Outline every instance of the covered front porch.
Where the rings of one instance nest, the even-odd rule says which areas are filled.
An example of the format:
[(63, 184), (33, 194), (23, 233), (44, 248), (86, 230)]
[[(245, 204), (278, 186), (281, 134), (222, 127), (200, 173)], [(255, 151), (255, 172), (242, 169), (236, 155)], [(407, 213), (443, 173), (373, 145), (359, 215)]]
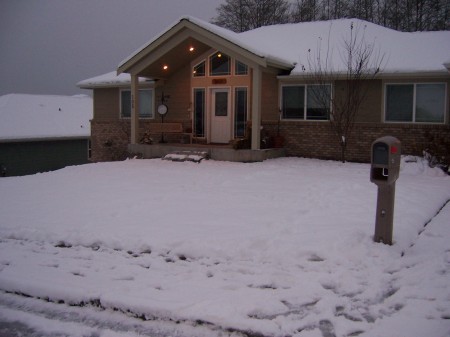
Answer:
[(285, 149), (279, 148), (274, 148), (254, 150), (250, 149), (235, 149), (230, 145), (193, 144), (185, 144), (167, 143), (161, 144), (128, 144), (128, 150), (130, 153), (139, 155), (146, 159), (157, 158), (163, 158), (169, 154), (184, 153), (192, 152), (193, 153), (205, 152), (207, 158), (220, 161), (243, 162), (260, 162), (269, 159), (277, 158), (286, 156), (286, 152)]
[[(191, 137), (205, 143), (212, 159), (238, 161), (260, 161), (285, 151), (261, 149), (261, 132), (247, 133), (245, 128), (249, 123), (253, 130), (260, 130), (262, 118), (262, 85), (264, 74), (269, 74), (274, 79), (280, 72), (290, 70), (292, 65), (269, 59), (239, 46), (233, 36), (221, 37), (215, 27), (199, 22), (191, 18), (183, 18), (174, 26), (124, 61), (118, 68), (118, 74), (127, 73), (131, 75), (130, 142), (129, 151), (141, 153), (147, 158), (162, 157), (166, 152), (175, 151), (165, 144), (148, 146), (139, 143), (143, 133), (148, 129), (161, 128), (160, 132), (167, 132), (162, 129), (165, 124), (182, 125), (180, 133), (190, 133)], [(152, 94), (153, 105), (158, 115), (152, 114), (154, 120), (146, 120), (141, 117), (140, 106), (145, 103), (140, 100), (141, 87), (139, 81), (141, 77), (153, 80)], [(250, 149), (236, 150), (228, 146), (229, 143), (244, 138), (248, 139)], [(275, 102), (270, 104), (270, 114), (278, 117), (278, 109)], [(272, 94), (278, 90), (272, 85), (270, 89)], [(218, 147), (212, 144), (225, 144)], [(266, 118), (274, 117), (266, 114)]]

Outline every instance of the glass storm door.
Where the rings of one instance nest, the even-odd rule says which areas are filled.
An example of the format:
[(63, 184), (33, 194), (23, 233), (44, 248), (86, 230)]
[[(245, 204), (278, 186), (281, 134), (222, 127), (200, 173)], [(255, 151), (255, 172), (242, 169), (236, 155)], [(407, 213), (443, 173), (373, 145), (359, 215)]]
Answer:
[(229, 93), (229, 89), (212, 89), (211, 102), (212, 106), (211, 113), (211, 136), (210, 143), (229, 143), (232, 134), (231, 125), (231, 117), (229, 100), (230, 96)]

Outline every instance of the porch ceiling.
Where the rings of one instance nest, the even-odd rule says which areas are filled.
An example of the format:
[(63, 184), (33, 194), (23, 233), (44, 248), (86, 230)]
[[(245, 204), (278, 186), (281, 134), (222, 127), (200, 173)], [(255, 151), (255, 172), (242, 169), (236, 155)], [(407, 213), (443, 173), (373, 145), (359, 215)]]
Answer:
[(191, 37), (188, 37), (176, 46), (169, 48), (167, 52), (166, 52), (146, 66), (146, 67), (137, 74), (140, 76), (157, 79), (163, 79), (171, 76), (181, 68), (190, 63), (203, 54), (208, 51), (211, 47)]

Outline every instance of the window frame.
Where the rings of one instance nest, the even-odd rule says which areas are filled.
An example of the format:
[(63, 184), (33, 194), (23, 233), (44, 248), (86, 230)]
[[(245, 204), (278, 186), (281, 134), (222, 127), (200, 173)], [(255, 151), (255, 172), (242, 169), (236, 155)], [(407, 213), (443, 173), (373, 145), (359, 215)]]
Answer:
[[(220, 51), (220, 50), (217, 50), (203, 58), (197, 58), (195, 62), (191, 62), (191, 70), (192, 78), (218, 77), (245, 77), (249, 76), (250, 72), (250, 68), (248, 64), (234, 57)], [(219, 74), (212, 74), (212, 59), (217, 53), (221, 53), (229, 58), (229, 73)], [(205, 71), (203, 75), (197, 75), (195, 68), (203, 64)], [(238, 73), (238, 63), (245, 67), (245, 72)]]
[[(248, 86), (238, 86), (234, 87), (234, 114), (233, 118), (234, 136), (235, 139), (240, 138), (245, 138), (246, 136), (246, 125), (248, 121), (249, 113), (249, 90)], [(245, 115), (243, 135), (239, 135), (238, 132), (238, 125), (239, 121), (237, 119), (238, 111), (238, 91), (245, 91), (245, 110), (244, 115)]]
[[(400, 123), (407, 124), (430, 124), (435, 125), (442, 124), (446, 124), (447, 120), (448, 89), (446, 82), (385, 82), (383, 90), (383, 122), (396, 124)], [(417, 85), (444, 85), (444, 102), (442, 120), (437, 122), (431, 121), (416, 121), (417, 113)], [(388, 86), (410, 86), (413, 85), (413, 94), (412, 111), (412, 115), (411, 120), (406, 121), (392, 120), (387, 119), (388, 110), (387, 103), (388, 105), (387, 96), (388, 90)]]
[[(193, 104), (192, 109), (192, 124), (193, 122), (192, 128), (193, 136), (197, 138), (206, 138), (207, 130), (206, 112), (207, 102), (207, 91), (206, 87), (193, 87), (192, 90), (192, 94), (193, 98), (192, 100)], [(198, 132), (197, 127), (196, 121), (197, 123), (196, 115), (197, 111), (196, 110), (197, 107), (196, 102), (196, 92), (201, 92), (203, 93), (202, 112), (202, 125), (203, 133), (198, 135), (197, 130)]]
[[(245, 63), (235, 58), (233, 64), (234, 62), (234, 76), (248, 76), (249, 72), (249, 66)], [(246, 70), (245, 73), (238, 73), (238, 64), (244, 65)]]
[[(151, 106), (150, 108), (151, 114), (150, 116), (146, 115), (141, 115), (141, 113), (139, 110), (139, 114), (138, 118), (141, 119), (155, 119), (155, 92), (154, 88), (140, 88), (139, 87), (138, 92), (144, 91), (148, 91), (152, 93), (151, 98), (152, 96)], [(131, 117), (131, 108), (130, 111), (130, 116), (124, 116), (122, 110), (123, 105), (122, 104), (122, 99), (123, 101), (122, 94), (124, 92), (130, 92), (130, 100), (131, 98), (131, 89), (127, 88), (121, 88), (119, 91), (119, 115), (120, 119), (130, 119)], [(139, 108), (142, 108), (141, 101), (138, 103), (140, 103)], [(131, 107), (131, 103), (130, 101), (130, 105)]]
[[(324, 119), (320, 119), (308, 118), (308, 87), (316, 86), (320, 86), (322, 84), (312, 84), (304, 83), (300, 84), (296, 83), (292, 83), (286, 84), (280, 84), (280, 100), (281, 120), (286, 121), (302, 121), (309, 122), (313, 121), (318, 122), (325, 122), (330, 121), (331, 117), (330, 112)], [(284, 101), (283, 88), (287, 87), (304, 87), (303, 100), (303, 118), (286, 118), (284, 110)], [(331, 112), (333, 92), (333, 87), (332, 82), (328, 84), (324, 84), (330, 87), (330, 106), (328, 111)]]
[[(195, 64), (192, 68), (193, 77), (195, 78), (199, 78), (206, 77), (207, 73), (207, 63), (205, 59), (203, 59), (203, 60)], [(203, 74), (199, 75), (197, 75), (197, 73), (195, 69), (201, 65), (203, 64), (204, 72)]]
[[(231, 71), (233, 71), (232, 66), (233, 68), (233, 58), (229, 55), (225, 53), (220, 51), (221, 50), (216, 50), (215, 52), (208, 56), (208, 76), (211, 77), (218, 77), (231, 76), (233, 72)], [(227, 73), (213, 74), (213, 68), (212, 70), (213, 65), (212, 58), (218, 54), (222, 54), (228, 57), (229, 63), (228, 67), (228, 71)]]

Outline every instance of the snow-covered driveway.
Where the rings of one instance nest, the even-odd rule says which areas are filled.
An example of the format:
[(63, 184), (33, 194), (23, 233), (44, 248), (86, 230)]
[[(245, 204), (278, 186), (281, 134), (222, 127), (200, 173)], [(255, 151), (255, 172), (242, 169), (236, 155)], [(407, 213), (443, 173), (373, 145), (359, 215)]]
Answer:
[(450, 332), (450, 203), (439, 212), (450, 198), (450, 178), (438, 170), (429, 169), (422, 162), (404, 163), (397, 183), (393, 246), (373, 243), (377, 186), (369, 182), (369, 165), (291, 158), (285, 158), (250, 164), (207, 161), (200, 164), (170, 162), (158, 160), (139, 160), (85, 165), (32, 176), (0, 179), (0, 320), (23, 322), (49, 334), (62, 331), (68, 336), (134, 336), (138, 335), (163, 336), (325, 336), (448, 336)]

